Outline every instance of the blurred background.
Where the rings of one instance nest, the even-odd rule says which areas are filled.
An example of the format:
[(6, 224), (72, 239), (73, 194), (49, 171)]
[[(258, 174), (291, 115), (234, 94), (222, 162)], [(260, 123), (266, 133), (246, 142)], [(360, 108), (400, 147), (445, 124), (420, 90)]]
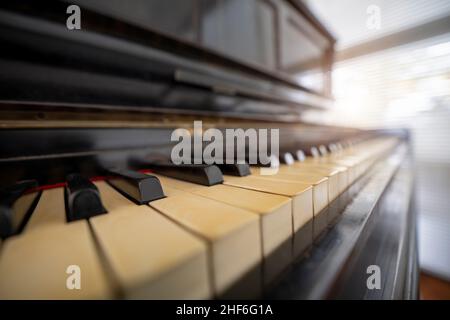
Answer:
[(450, 281), (450, 54), (450, 1), (446, 0), (305, 0), (306, 4), (337, 38), (335, 62), (332, 73), (333, 93), (336, 100), (333, 109), (325, 114), (308, 113), (305, 117), (312, 121), (365, 128), (384, 128), (404, 127), (410, 129), (416, 168), (416, 202), (418, 207), (419, 243), (420, 262), (423, 274), (423, 281), (431, 280), (425, 274), (444, 280)]

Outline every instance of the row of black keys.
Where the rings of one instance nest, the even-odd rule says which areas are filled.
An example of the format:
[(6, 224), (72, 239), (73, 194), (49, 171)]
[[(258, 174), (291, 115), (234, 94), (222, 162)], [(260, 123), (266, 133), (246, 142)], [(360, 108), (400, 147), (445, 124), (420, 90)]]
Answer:
[[(0, 238), (5, 238), (18, 233), (23, 229), (39, 199), (40, 194), (37, 182), (33, 180), (19, 182), (10, 187), (0, 191)], [(204, 164), (192, 165), (176, 165), (168, 163), (151, 163), (151, 170), (166, 176), (199, 184), (209, 186), (224, 182), (222, 173), (237, 176), (245, 176), (250, 174), (250, 167), (246, 164), (226, 164), (208, 165)], [(100, 195), (95, 185), (89, 180), (79, 174), (71, 174), (66, 177), (65, 196), (67, 222), (88, 218), (100, 214), (106, 213), (101, 201)], [(149, 175), (136, 171), (121, 169), (108, 169), (109, 176), (107, 182), (126, 197), (139, 204), (147, 203), (164, 197), (164, 193), (159, 181), (155, 176)], [(316, 156), (327, 155), (326, 147), (322, 145), (318, 148), (314, 147), (308, 148), (306, 154)], [(293, 164), (294, 156), (289, 152), (282, 152), (278, 158), (280, 163)], [(301, 161), (305, 158), (305, 153), (301, 150), (294, 153), (295, 157)], [(329, 151), (334, 152), (333, 145), (329, 145)]]
[[(21, 232), (29, 218), (40, 197), (40, 192), (38, 188), (38, 183), (34, 180), (26, 180), (0, 191), (0, 237), (5, 238)], [(78, 173), (67, 175), (65, 187), (65, 200), (67, 221), (86, 219), (93, 216), (106, 213), (97, 187), (88, 179)], [(106, 181), (118, 191), (131, 200), (138, 204), (142, 204), (165, 197), (163, 190), (159, 181), (155, 176), (127, 169), (109, 169)], [(204, 164), (194, 165), (184, 165), (158, 164), (151, 167), (154, 172), (178, 179), (209, 186), (223, 182), (223, 173), (238, 176), (245, 176), (250, 174), (250, 169), (247, 164), (219, 165), (208, 165)]]

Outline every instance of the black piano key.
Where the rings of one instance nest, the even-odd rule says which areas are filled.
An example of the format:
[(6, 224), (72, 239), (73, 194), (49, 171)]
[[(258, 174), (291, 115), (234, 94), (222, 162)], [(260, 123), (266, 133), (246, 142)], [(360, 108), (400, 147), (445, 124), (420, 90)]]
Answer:
[(248, 164), (216, 164), (222, 172), (223, 173), (228, 175), (237, 176), (246, 176), (251, 174), (250, 167)]
[(177, 179), (199, 184), (209, 186), (221, 183), (223, 182), (223, 177), (222, 173), (219, 168), (215, 165), (198, 164), (196, 165), (182, 164), (178, 165), (167, 163), (149, 163), (148, 165), (154, 172), (170, 177)]
[[(316, 144), (310, 143), (302, 143), (298, 145), (297, 145), (295, 149), (303, 152), (305, 156), (319, 157), (320, 155), (318, 148), (317, 149)], [(298, 159), (297, 153), (296, 156)]]
[(112, 176), (106, 181), (120, 192), (140, 204), (144, 204), (165, 197), (162, 187), (158, 178), (154, 176), (135, 171), (124, 169), (109, 169), (108, 173)]
[(296, 160), (302, 162), (306, 159), (306, 156), (303, 150), (297, 150), (296, 153)]
[(86, 219), (98, 215), (103, 214), (107, 212), (103, 206), (101, 201), (100, 192), (94, 184), (86, 178), (78, 174), (71, 174), (67, 176), (67, 185), (65, 189), (67, 219), (69, 222), (82, 219)]
[(22, 230), (38, 201), (41, 192), (36, 190), (38, 183), (34, 180), (25, 180), (17, 183), (10, 187), (6, 188), (0, 192), (0, 237), (5, 238), (18, 233)]
[(328, 151), (326, 147), (327, 146), (321, 145), (319, 147), (319, 152), (321, 156), (326, 156), (328, 153)]
[(315, 158), (317, 158), (321, 156), (321, 155), (317, 147), (314, 146), (310, 148), (310, 153), (308, 154)]
[(330, 143), (327, 147), (327, 148), (330, 153), (334, 153), (337, 152), (337, 144), (333, 143)]
[(279, 157), (275, 155), (271, 155), (269, 158), (269, 162), (265, 164), (257, 164), (261, 167), (270, 168), (278, 168), (280, 165), (280, 161)]
[(291, 165), (293, 164), (295, 160), (293, 156), (290, 152), (285, 152), (281, 154), (280, 155), (279, 160), (280, 158), (280, 163), (287, 164), (287, 165)]

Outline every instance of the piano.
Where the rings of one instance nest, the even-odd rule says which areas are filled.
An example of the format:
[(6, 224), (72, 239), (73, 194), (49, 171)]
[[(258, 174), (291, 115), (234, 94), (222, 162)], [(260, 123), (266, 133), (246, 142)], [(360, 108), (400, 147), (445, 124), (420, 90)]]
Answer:
[[(93, 1), (19, 0), (0, 3), (0, 174), (0, 299), (416, 299), (418, 295), (418, 268), (412, 161), (407, 132), (396, 130), (363, 130), (303, 122), (304, 111), (326, 112), (333, 104), (331, 76), (335, 39), (300, 0), (173, 0)], [(189, 132), (194, 138), (210, 128), (222, 133), (229, 129), (279, 130), (278, 157), (269, 163), (250, 163), (253, 147), (247, 139), (230, 162), (209, 164), (205, 159), (176, 165), (171, 159), (174, 132)], [(69, 28), (69, 19), (79, 19), (79, 27)], [(194, 121), (202, 121), (201, 133), (193, 129)], [(276, 170), (271, 174), (261, 174), (261, 169)], [(239, 151), (246, 162), (236, 159)]]

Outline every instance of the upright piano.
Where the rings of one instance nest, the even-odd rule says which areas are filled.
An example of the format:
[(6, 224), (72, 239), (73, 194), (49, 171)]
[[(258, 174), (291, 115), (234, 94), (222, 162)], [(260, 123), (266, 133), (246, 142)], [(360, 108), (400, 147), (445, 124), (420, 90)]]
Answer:
[[(0, 299), (417, 299), (417, 252), (412, 163), (407, 132), (336, 127), (302, 121), (305, 111), (325, 112), (333, 106), (331, 75), (335, 39), (300, 0), (136, 0), (130, 1), (108, 0), (32, 0), (1, 1), (0, 10), (0, 221)], [(197, 138), (210, 129), (223, 133), (228, 129), (255, 129), (277, 130), (279, 137), (278, 156), (269, 163), (237, 161), (212, 164), (191, 154), (192, 163), (173, 163), (171, 155), (177, 141), (172, 136), (181, 130)], [(251, 158), (253, 147), (247, 139), (240, 151), (245, 161)], [(271, 175), (261, 175), (261, 169), (277, 169)], [(195, 120), (203, 123), (200, 131), (193, 128)]]

